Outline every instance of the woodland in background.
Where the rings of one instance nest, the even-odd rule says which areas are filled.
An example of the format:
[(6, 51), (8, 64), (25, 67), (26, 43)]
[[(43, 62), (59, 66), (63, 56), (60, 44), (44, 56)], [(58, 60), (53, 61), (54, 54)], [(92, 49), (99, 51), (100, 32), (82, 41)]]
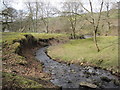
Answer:
[[(80, 2), (65, 2), (61, 4), (62, 9), (61, 11), (54, 7), (48, 2), (49, 3), (43, 2), (26, 2), (25, 4), (27, 8), (25, 9), (27, 10), (17, 10), (12, 7), (11, 6), (11, 5), (4, 1), (3, 3), (5, 7), (4, 11), (3, 9), (1, 14), (2, 16), (2, 31), (5, 32), (36, 32), (43, 33), (41, 32), (50, 33), (65, 33), (73, 35), (73, 38), (75, 38), (75, 34), (93, 34), (93, 29), (98, 28), (97, 34), (100, 35), (117, 35), (117, 27), (118, 27), (117, 23), (118, 17), (118, 9), (117, 3), (110, 4), (110, 2), (106, 2), (102, 1), (97, 3), (99, 3), (101, 7), (96, 14), (93, 10), (92, 2), (89, 0), (90, 1), (91, 11), (87, 10), (87, 8)], [(104, 9), (107, 11), (102, 11)], [(113, 8), (110, 8), (111, 7)]]

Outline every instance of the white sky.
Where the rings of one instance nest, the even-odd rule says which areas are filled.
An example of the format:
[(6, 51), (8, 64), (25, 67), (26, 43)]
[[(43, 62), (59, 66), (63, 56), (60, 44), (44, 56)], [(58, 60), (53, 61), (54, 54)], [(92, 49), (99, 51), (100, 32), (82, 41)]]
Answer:
[[(38, 1), (38, 2), (41, 0), (11, 0), (12, 7), (18, 10), (21, 10), (25, 8), (24, 2), (28, 2), (26, 1), (33, 2)], [(67, 2), (72, 1), (76, 1), (76, 2), (79, 0), (43, 0), (41, 1), (46, 1), (51, 3), (53, 6), (58, 8), (59, 10), (60, 8), (60, 3), (65, 1), (69, 1)], [(95, 9), (96, 8), (100, 6), (99, 5), (96, 1), (101, 1), (99, 0), (91, 0), (93, 1), (93, 5)], [(86, 6), (89, 10), (89, 5), (88, 0), (81, 0), (84, 2), (85, 8)], [(4, 0), (0, 0), (0, 10), (1, 10), (5, 7), (2, 5), (2, 1)], [(104, 0), (106, 1), (115, 2), (119, 2), (120, 0)]]

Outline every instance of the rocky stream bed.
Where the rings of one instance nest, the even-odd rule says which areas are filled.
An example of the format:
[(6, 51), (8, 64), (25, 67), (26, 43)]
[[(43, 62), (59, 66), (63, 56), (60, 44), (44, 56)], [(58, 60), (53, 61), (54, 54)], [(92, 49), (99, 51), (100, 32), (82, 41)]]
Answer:
[(92, 67), (88, 66), (82, 66), (74, 64), (70, 64), (70, 65), (62, 63), (56, 62), (58, 61), (53, 60), (47, 56), (46, 51), (48, 47), (43, 47), (36, 51), (36, 57), (39, 61), (43, 63), (44, 67), (43, 71), (51, 74), (51, 78), (53, 79), (49, 80), (55, 85), (59, 86), (63, 88), (120, 88), (120, 85), (118, 81), (118, 77), (114, 75), (113, 75), (108, 71), (97, 68)]

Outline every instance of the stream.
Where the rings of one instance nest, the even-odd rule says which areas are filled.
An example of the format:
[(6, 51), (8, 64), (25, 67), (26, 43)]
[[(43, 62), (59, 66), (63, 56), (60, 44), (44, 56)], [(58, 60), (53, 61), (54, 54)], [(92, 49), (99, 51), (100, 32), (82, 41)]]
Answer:
[(49, 58), (46, 53), (45, 53), (48, 47), (43, 47), (36, 51), (36, 58), (41, 62), (44, 64), (44, 68), (43, 71), (51, 74), (51, 78), (53, 79), (49, 80), (55, 85), (59, 86), (63, 88), (81, 88), (80, 83), (83, 83), (92, 84), (91, 86), (95, 87), (96, 84), (97, 88), (116, 88), (120, 87), (119, 83), (118, 82), (118, 77), (113, 75), (108, 71), (96, 68), (95, 68), (88, 66), (82, 66), (74, 64), (70, 64), (70, 65), (62, 63), (60, 63)]

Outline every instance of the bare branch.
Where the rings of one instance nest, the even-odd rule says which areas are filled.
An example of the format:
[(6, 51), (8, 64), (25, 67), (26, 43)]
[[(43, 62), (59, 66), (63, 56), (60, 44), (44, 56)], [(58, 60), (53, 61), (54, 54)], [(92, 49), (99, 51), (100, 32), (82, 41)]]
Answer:
[(103, 1), (103, 0), (102, 1), (100, 11), (97, 24), (96, 29), (96, 31), (98, 27), (100, 22), (101, 16), (102, 11), (104, 2)]
[(6, 8), (7, 8), (9, 7), (5, 4), (4, 0), (3, 1), (3, 3)]
[(85, 9), (89, 14), (91, 12), (86, 8), (84, 7), (82, 3), (79, 4), (83, 7), (81, 8)]

